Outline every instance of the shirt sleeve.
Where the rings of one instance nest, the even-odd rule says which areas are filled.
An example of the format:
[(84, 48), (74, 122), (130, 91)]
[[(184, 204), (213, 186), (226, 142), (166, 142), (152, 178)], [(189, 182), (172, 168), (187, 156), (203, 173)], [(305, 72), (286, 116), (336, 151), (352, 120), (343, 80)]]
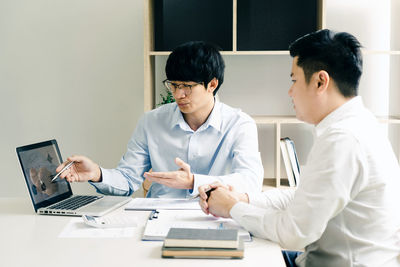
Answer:
[(283, 247), (290, 249), (300, 249), (317, 240), (321, 237), (330, 219), (336, 216), (361, 189), (365, 183), (366, 161), (361, 150), (360, 146), (354, 137), (344, 133), (334, 133), (326, 137), (323, 142), (316, 142), (311, 151), (308, 159), (308, 163), (302, 170), (300, 183), (292, 198), (277, 194), (278, 190), (270, 195), (267, 190), (262, 201), (260, 196), (249, 196), (250, 204), (238, 203), (231, 209), (230, 214), (235, 220), (256, 236), (268, 239), (278, 243)]
[(257, 128), (255, 122), (249, 118), (244, 123), (238, 124), (235, 127), (236, 134), (235, 139), (231, 148), (232, 166), (231, 164), (231, 173), (226, 175), (218, 176), (194, 174), (194, 185), (192, 195), (198, 194), (198, 187), (202, 185), (209, 184), (218, 181), (224, 184), (228, 184), (234, 186), (237, 191), (244, 192), (261, 192), (264, 172), (258, 147), (258, 141)]
[(149, 153), (145, 131), (146, 118), (144, 115), (139, 121), (137, 126), (133, 134), (128, 143), (126, 152), (121, 159), (116, 169), (109, 169), (101, 168), (102, 174), (102, 182), (98, 183), (91, 183), (99, 193), (110, 195), (130, 195), (135, 191), (140, 188), (140, 186), (144, 180), (143, 173), (151, 169), (151, 165), (149, 157)]

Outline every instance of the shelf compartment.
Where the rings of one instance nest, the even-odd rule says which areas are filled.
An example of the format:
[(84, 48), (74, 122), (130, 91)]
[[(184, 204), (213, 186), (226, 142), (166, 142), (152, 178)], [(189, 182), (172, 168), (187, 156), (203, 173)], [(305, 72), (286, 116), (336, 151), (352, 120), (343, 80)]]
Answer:
[(153, 0), (154, 28), (154, 51), (169, 51), (181, 44), (190, 41), (200, 40), (217, 44), (223, 50), (232, 50), (233, 10), (232, 0), (220, 0), (216, 1), (212, 0)]
[(288, 49), (289, 44), (298, 38), (306, 34), (317, 30), (322, 27), (322, 15), (318, 14), (323, 10), (319, 7), (322, 1), (314, 0), (300, 1), (296, 0), (278, 1), (270, 0), (237, 0), (237, 51), (260, 50), (284, 50)]

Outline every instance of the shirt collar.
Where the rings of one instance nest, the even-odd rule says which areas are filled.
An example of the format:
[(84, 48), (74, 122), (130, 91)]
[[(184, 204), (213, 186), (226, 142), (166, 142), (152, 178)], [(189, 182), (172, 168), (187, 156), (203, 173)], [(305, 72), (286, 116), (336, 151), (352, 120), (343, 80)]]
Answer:
[(361, 96), (356, 96), (340, 106), (325, 117), (320, 123), (316, 125), (315, 129), (315, 133), (317, 137), (321, 135), (328, 128), (333, 124), (349, 116), (349, 113), (364, 107), (363, 102)]
[[(206, 121), (198, 130), (202, 131), (206, 129), (210, 126), (214, 128), (218, 131), (222, 130), (221, 129), (222, 114), (221, 113), (221, 103), (217, 100), (214, 98), (215, 100), (213, 109), (211, 113)], [(186, 122), (179, 108), (175, 102), (175, 109), (172, 115), (171, 126), (172, 128), (178, 125), (181, 129), (189, 131), (193, 131)]]

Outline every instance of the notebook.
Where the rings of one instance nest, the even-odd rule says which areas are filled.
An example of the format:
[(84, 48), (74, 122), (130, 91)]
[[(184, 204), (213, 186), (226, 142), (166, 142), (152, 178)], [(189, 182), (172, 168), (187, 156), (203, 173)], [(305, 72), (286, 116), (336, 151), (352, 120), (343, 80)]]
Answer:
[(198, 247), (221, 248), (238, 248), (239, 242), (238, 229), (207, 229), (185, 228), (170, 228), (170, 229), (164, 241), (164, 247)]
[(51, 182), (52, 177), (56, 174), (56, 168), (63, 162), (57, 142), (55, 139), (47, 141), (23, 146), (16, 148), (17, 153), (25, 179), (35, 212), (39, 214), (52, 215), (62, 215), (79, 216), (84, 215), (101, 216), (123, 205), (132, 199), (128, 197), (90, 195), (73, 195), (71, 187), (68, 181), (58, 178), (53, 182)]

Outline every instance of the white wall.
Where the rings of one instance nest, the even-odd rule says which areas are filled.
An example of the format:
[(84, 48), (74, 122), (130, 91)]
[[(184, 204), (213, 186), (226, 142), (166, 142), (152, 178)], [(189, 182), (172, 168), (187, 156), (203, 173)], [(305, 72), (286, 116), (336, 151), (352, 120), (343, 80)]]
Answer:
[[(27, 191), (15, 151), (16, 146), (57, 138), (64, 159), (71, 154), (84, 154), (105, 167), (115, 167), (124, 152), (129, 138), (139, 117), (143, 112), (143, 0), (35, 0), (0, 0), (0, 183), (0, 197), (19, 196), (27, 196)], [(72, 184), (76, 193), (94, 192), (93, 188), (86, 184)]]

